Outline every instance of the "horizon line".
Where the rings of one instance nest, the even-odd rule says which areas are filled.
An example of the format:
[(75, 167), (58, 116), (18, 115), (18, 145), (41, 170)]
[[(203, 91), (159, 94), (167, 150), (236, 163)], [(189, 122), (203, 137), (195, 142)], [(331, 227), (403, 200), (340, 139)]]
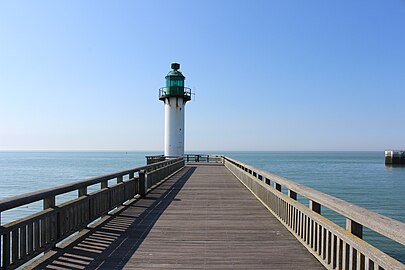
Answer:
[[(400, 149), (388, 149), (380, 150), (382, 149), (376, 150), (377, 149), (363, 150), (349, 149), (343, 150), (332, 149), (316, 150), (284, 150), (280, 149), (276, 150), (253, 150), (240, 149), (236, 150), (193, 150), (185, 151), (185, 154), (195, 153), (212, 152), (377, 152), (389, 150), (402, 150)], [(122, 149), (0, 149), (0, 152), (161, 152), (165, 152), (162, 150), (134, 150), (126, 149), (128, 150)]]

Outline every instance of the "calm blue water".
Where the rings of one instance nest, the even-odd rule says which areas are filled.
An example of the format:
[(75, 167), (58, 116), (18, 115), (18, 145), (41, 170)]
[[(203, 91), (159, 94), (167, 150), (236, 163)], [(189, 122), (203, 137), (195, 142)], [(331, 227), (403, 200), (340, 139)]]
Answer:
[[(277, 174), (374, 211), (401, 221), (405, 223), (405, 167), (390, 167), (384, 166), (384, 152), (225, 152), (226, 155), (254, 166)], [(159, 154), (154, 152), (0, 152), (0, 199), (24, 193), (118, 171), (145, 165), (145, 155)], [(365, 229), (365, 239), (405, 263), (405, 248)], [(11, 211), (7, 211), (2, 214), (2, 224), (34, 212), (41, 208), (41, 202)], [(344, 219), (332, 211), (322, 208), (323, 214), (340, 225), (344, 226)], [(57, 203), (74, 197), (77, 193), (73, 193), (57, 198)], [(299, 197), (300, 202), (307, 203), (305, 199)]]

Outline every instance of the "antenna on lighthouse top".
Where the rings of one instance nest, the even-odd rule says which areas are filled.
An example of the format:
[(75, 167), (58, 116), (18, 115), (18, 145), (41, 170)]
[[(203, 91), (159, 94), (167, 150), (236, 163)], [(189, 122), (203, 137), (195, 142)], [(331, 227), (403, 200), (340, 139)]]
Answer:
[(172, 69), (176, 71), (179, 69), (180, 69), (180, 64), (178, 63), (172, 63), (171, 66)]

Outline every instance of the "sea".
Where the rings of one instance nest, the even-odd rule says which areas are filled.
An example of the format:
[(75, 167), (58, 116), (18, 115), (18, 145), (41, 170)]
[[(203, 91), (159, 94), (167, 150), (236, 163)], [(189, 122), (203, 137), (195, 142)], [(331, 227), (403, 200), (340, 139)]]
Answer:
[[(405, 166), (384, 166), (384, 152), (261, 152), (231, 152), (220, 153), (253, 166), (279, 175), (365, 208), (405, 223)], [(162, 154), (154, 151), (89, 151), (85, 152), (71, 151), (1, 151), (0, 156), (0, 200), (10, 197), (55, 186), (145, 165), (145, 155)], [(364, 233), (364, 239), (373, 245), (405, 264), (405, 247), (365, 228)], [(1, 223), (4, 224), (40, 210), (43, 202), (38, 202), (1, 213)], [(329, 209), (322, 207), (322, 214), (344, 228), (345, 221), (343, 217)], [(57, 203), (61, 203), (75, 197), (77, 192), (57, 197)], [(298, 201), (304, 204), (308, 204), (308, 200), (299, 196)], [(200, 151), (205, 154), (218, 154), (220, 152)]]

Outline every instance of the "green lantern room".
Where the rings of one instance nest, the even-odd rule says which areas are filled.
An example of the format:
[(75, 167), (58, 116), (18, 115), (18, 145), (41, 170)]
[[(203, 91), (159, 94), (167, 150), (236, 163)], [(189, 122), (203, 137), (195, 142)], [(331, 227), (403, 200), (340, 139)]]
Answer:
[(191, 89), (188, 88), (184, 86), (185, 77), (184, 76), (179, 70), (180, 66), (180, 64), (176, 63), (172, 63), (171, 66), (172, 70), (169, 72), (165, 78), (166, 80), (166, 87), (160, 89), (160, 94), (159, 96), (160, 100), (164, 100), (165, 98), (172, 97), (182, 97), (185, 101), (189, 101), (191, 98)]

